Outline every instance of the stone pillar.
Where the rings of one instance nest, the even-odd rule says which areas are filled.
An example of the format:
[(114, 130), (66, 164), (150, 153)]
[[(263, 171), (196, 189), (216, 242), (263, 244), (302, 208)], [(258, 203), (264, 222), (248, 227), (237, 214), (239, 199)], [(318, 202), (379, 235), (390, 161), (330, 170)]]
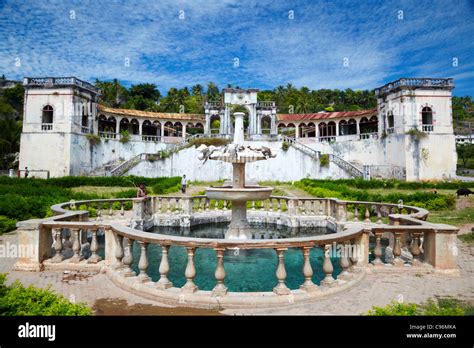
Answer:
[(43, 228), (40, 227), (41, 219), (33, 219), (31, 220), (22, 221), (17, 223), (18, 233), (18, 246), (20, 250), (27, 251), (18, 258), (13, 268), (15, 270), (36, 271), (40, 271), (41, 269), (42, 262), (52, 256), (52, 247), (53, 241), (51, 229)]
[(295, 122), (295, 137), (297, 140), (300, 136), (299, 132), (300, 128), (298, 123), (297, 125)]
[(187, 122), (183, 122), (182, 129), (182, 136), (184, 140), (186, 137), (186, 132)]
[(233, 187), (236, 188), (243, 188), (245, 185), (245, 163), (232, 163), (233, 167)]
[(122, 119), (123, 118), (116, 117), (116, 129), (115, 133), (119, 134), (120, 132), (120, 123)]
[(144, 120), (140, 120), (140, 119), (138, 120), (139, 124), (139, 136), (141, 137), (143, 134), (143, 124)]
[(165, 121), (161, 122), (161, 137), (164, 137), (165, 135)]
[(275, 135), (277, 134), (276, 117), (276, 109), (272, 109), (271, 120), (271, 132), (270, 130), (271, 135)]
[(458, 270), (457, 261), (458, 250), (457, 243), (457, 235), (458, 229), (454, 228), (445, 228), (447, 229), (442, 229), (427, 231), (424, 233), (423, 250), (424, 261), (439, 270)]
[(244, 142), (244, 129), (243, 118), (245, 114), (241, 112), (238, 112), (234, 113), (235, 120), (234, 141), (232, 141), (236, 144), (243, 144)]
[(205, 108), (205, 116), (204, 133), (205, 135), (209, 135), (210, 133), (210, 112), (207, 106)]
[(347, 219), (347, 203), (345, 202), (338, 202), (337, 205), (337, 221), (341, 222), (345, 222)]
[(359, 121), (361, 120), (356, 120), (356, 133), (358, 137), (360, 134), (360, 128)]

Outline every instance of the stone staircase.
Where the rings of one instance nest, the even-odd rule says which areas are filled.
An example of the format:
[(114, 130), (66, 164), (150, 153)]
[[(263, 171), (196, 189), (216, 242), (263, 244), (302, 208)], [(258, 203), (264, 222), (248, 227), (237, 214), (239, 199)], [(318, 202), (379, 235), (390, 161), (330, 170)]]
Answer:
[[(363, 177), (363, 170), (356, 165), (350, 162), (345, 160), (338, 156), (333, 154), (328, 154), (329, 160), (337, 165), (343, 169), (347, 172), (353, 177)], [(319, 160), (321, 153), (320, 151), (317, 151), (303, 144), (297, 140), (293, 138), (288, 137), (281, 135), (283, 141), (286, 142), (293, 147), (309, 156), (315, 160)]]

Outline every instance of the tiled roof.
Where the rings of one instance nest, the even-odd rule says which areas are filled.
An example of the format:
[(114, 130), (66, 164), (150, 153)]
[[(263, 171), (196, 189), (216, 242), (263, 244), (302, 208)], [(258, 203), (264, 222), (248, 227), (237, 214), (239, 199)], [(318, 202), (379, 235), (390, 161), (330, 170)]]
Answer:
[(368, 110), (351, 111), (339, 112), (327, 112), (321, 113), (299, 114), (277, 114), (277, 121), (293, 121), (314, 120), (318, 120), (339, 118), (343, 118), (361, 116), (371, 117), (372, 116), (377, 115), (377, 109), (372, 109)]
[(133, 117), (141, 117), (161, 119), (189, 120), (198, 121), (205, 121), (205, 116), (201, 114), (177, 113), (162, 113), (146, 111), (127, 109), (111, 108), (103, 105), (99, 105), (99, 111), (104, 112), (110, 114), (114, 114), (122, 116)]

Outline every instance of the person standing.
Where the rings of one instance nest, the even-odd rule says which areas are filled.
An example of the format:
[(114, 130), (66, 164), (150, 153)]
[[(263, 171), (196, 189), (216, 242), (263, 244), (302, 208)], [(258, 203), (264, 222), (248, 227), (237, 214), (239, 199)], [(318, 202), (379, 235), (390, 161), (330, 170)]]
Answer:
[(183, 194), (186, 193), (186, 189), (187, 183), (186, 175), (183, 175), (181, 181), (181, 190)]
[(141, 183), (138, 188), (137, 193), (137, 198), (142, 198), (147, 197), (146, 187), (144, 183)]
[(29, 174), (29, 172), (28, 167), (25, 167), (25, 178), (28, 178)]

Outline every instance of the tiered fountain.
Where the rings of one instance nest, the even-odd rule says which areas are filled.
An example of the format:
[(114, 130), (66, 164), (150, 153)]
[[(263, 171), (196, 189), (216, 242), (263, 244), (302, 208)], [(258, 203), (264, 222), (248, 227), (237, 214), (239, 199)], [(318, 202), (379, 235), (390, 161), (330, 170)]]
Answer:
[(253, 147), (244, 145), (244, 130), (243, 121), (244, 113), (234, 112), (235, 121), (235, 125), (233, 142), (229, 145), (218, 147), (202, 145), (196, 150), (201, 152), (200, 159), (207, 160), (219, 160), (233, 164), (233, 178), (232, 185), (207, 188), (206, 195), (209, 199), (224, 200), (230, 201), (232, 205), (231, 221), (228, 229), (225, 235), (227, 239), (251, 239), (250, 227), (247, 217), (247, 201), (260, 200), (264, 200), (269, 198), (273, 188), (254, 185), (245, 185), (245, 168), (246, 164), (260, 160), (265, 160), (276, 156), (271, 151), (268, 147)]

